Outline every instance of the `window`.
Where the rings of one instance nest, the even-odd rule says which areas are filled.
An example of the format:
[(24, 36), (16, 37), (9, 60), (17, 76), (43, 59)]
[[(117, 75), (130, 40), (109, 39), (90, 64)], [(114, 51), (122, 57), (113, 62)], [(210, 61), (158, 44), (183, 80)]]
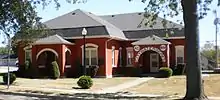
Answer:
[(131, 66), (132, 65), (133, 53), (133, 48), (132, 47), (128, 47), (127, 49), (126, 47), (127, 53), (127, 66)]
[[(87, 67), (90, 66), (94, 66), (98, 65), (98, 45), (90, 43), (88, 43), (86, 44), (85, 57), (85, 63)], [(82, 65), (84, 62), (84, 57), (83, 59), (84, 55), (84, 52), (83, 51), (84, 45), (81, 46), (82, 50)]]
[(85, 52), (86, 56), (85, 54), (86, 58), (86, 63), (85, 61), (86, 65), (98, 65), (98, 61), (97, 48), (93, 48), (89, 47), (91, 48), (86, 48), (86, 54)]
[(25, 61), (30, 60), (32, 60), (32, 58), (31, 54), (32, 56), (31, 51), (31, 46), (28, 46), (24, 48), (25, 54)]
[(114, 68), (115, 64), (115, 47), (113, 45), (112, 50), (112, 65)]
[(184, 46), (177, 46), (175, 47), (176, 53), (176, 64), (179, 64), (184, 63)]

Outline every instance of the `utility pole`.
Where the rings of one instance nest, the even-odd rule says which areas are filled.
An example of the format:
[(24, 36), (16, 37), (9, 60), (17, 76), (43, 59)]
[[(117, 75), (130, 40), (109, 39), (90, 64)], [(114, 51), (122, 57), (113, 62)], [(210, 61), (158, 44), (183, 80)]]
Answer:
[(8, 67), (8, 74), (7, 72), (8, 76), (7, 79), (8, 77), (7, 84), (7, 89), (9, 89), (10, 83), (10, 73), (9, 69), (10, 65), (9, 62), (10, 64), (10, 57), (11, 45), (11, 41), (10, 34), (7, 34), (8, 42), (8, 65), (7, 63)]
[(216, 40), (215, 38), (216, 45), (215, 50), (216, 48), (216, 68), (218, 68), (218, 45), (217, 40), (218, 42), (217, 38), (218, 40), (217, 36), (218, 32), (218, 25), (220, 22), (219, 18), (217, 18), (217, 11), (215, 10), (212, 12), (215, 14), (215, 18), (214, 23), (216, 30), (215, 28), (216, 32), (215, 30)]

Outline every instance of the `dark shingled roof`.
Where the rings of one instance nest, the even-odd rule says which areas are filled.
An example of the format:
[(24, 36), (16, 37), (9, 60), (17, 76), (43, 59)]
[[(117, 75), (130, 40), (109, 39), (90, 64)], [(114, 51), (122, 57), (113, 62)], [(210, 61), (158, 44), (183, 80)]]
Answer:
[[(163, 19), (159, 17), (156, 21), (157, 23), (152, 27), (148, 27), (144, 25), (146, 21), (146, 19), (144, 19), (144, 13), (137, 13), (119, 14), (115, 15), (97, 16), (89, 12), (86, 12), (79, 9), (76, 10), (48, 21), (44, 23), (48, 28), (53, 29), (54, 34), (58, 34), (63, 37), (66, 38), (82, 37), (81, 32), (83, 28), (86, 28), (88, 33), (87, 32), (87, 36), (100, 36), (111, 37), (125, 40), (128, 39), (137, 39), (144, 38), (151, 35), (155, 35), (161, 37), (166, 37), (167, 35), (170, 37), (184, 37), (184, 30), (182, 25), (172, 22), (168, 21), (167, 25), (167, 29), (168, 31), (165, 30), (161, 22)], [(172, 33), (170, 30), (173, 30), (173, 35)]]
[(128, 31), (124, 31), (125, 36), (129, 39), (139, 39), (144, 38), (149, 36), (154, 35), (161, 37), (184, 37), (184, 29), (174, 28), (176, 29), (158, 29), (144, 30), (140, 30)]
[[(124, 31), (137, 30), (151, 30), (152, 28), (155, 29), (164, 29), (163, 24), (160, 22), (164, 19), (160, 17), (159, 16), (156, 20), (156, 24), (151, 27), (145, 25), (145, 24), (147, 21), (147, 20), (144, 16), (145, 13), (143, 12), (139, 12), (141, 13), (131, 13), (123, 14), (109, 15), (99, 16), (102, 18), (106, 20), (114, 25)], [(183, 28), (183, 26), (179, 24), (166, 20), (167, 22), (166, 27), (169, 28)]]
[[(102, 32), (103, 35), (109, 35), (109, 37), (112, 37), (120, 39), (127, 39), (122, 31), (123, 30), (121, 30), (105, 20), (91, 13), (87, 12), (78, 9), (74, 11), (64, 15), (48, 21), (44, 23), (48, 28), (53, 29), (72, 28), (76, 29), (76, 31), (80, 30), (76, 28), (89, 27), (94, 27), (94, 34), (93, 32), (89, 32), (89, 29), (87, 34), (94, 35), (100, 34), (96, 32), (99, 31), (100, 27), (101, 26), (103, 26), (104, 27), (106, 31)], [(74, 34), (81, 34), (81, 32), (78, 33), (72, 33), (73, 36), (71, 37), (77, 36), (79, 36)], [(97, 25), (99, 28), (99, 29), (95, 29), (96, 27)], [(64, 32), (63, 34), (65, 34)]]
[[(79, 27), (81, 28), (72, 28), (58, 29), (53, 29), (55, 30), (51, 31), (65, 38), (80, 37), (82, 36), (82, 32), (81, 34), (83, 27)], [(86, 27), (87, 33), (88, 31), (87, 36), (95, 36), (106, 35), (107, 31), (104, 26), (98, 26), (94, 27)]]

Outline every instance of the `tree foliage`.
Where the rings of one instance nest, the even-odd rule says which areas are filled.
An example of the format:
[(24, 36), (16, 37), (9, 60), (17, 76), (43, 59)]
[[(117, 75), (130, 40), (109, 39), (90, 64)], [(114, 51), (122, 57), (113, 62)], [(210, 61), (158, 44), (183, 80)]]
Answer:
[[(210, 60), (211, 60), (215, 61), (216, 57), (216, 49), (213, 43), (209, 42), (208, 42), (205, 44), (204, 45), (201, 49), (201, 53)], [(220, 52), (219, 48), (218, 47), (218, 52)], [(220, 61), (220, 58), (217, 60)]]

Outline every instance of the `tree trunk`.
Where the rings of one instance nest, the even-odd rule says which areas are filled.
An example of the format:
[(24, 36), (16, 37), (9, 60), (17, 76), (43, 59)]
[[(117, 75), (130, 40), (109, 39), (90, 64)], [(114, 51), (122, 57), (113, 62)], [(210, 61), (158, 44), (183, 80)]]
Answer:
[(181, 2), (183, 10), (183, 17), (185, 26), (185, 30), (186, 48), (186, 94), (184, 98), (186, 100), (202, 100), (207, 99), (207, 98), (204, 93), (204, 89), (202, 80), (201, 75), (200, 61), (199, 56), (200, 58), (199, 47), (199, 36), (198, 23), (197, 4), (197, 0), (182, 0)]

